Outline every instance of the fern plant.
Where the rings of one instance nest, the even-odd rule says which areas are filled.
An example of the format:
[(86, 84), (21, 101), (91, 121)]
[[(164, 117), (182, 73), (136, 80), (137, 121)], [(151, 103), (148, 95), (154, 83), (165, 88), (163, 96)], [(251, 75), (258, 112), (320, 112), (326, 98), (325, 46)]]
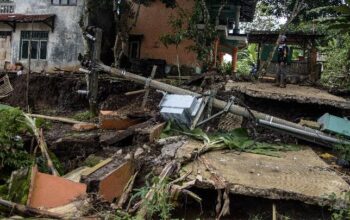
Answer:
[(21, 168), (27, 166), (31, 164), (31, 158), (27, 151), (24, 148), (24, 144), (22, 139), (19, 135), (24, 133), (29, 129), (24, 122), (23, 124), (24, 118), (23, 113), (19, 109), (13, 108), (6, 108), (0, 110), (0, 173), (2, 169), (12, 170)]

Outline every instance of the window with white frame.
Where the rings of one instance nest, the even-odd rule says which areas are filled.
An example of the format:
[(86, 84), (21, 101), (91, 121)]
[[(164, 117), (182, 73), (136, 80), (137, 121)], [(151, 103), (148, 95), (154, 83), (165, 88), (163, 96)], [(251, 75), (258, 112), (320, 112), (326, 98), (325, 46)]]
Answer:
[(52, 4), (52, 5), (56, 5), (67, 6), (77, 5), (77, 0), (51, 0)]
[(5, 14), (14, 13), (15, 9), (15, 4), (13, 0), (0, 0), (0, 14)]
[[(31, 54), (31, 59), (38, 60), (46, 60), (47, 58), (47, 54), (48, 38), (49, 32), (45, 31), (33, 31), (31, 34), (31, 31), (22, 31), (21, 34), (20, 55), (20, 59), (27, 59), (29, 58), (29, 54)], [(31, 45), (31, 49), (29, 52), (30, 43)]]

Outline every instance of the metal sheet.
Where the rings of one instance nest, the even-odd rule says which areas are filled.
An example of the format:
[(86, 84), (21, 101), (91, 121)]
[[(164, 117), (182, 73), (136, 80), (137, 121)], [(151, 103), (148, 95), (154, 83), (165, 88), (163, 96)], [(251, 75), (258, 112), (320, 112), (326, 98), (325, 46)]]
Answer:
[(342, 118), (341, 118), (327, 113), (320, 118), (319, 117), (318, 123), (320, 123), (322, 127), (322, 130), (341, 135), (346, 135), (344, 136), (350, 137), (350, 121), (346, 119)]

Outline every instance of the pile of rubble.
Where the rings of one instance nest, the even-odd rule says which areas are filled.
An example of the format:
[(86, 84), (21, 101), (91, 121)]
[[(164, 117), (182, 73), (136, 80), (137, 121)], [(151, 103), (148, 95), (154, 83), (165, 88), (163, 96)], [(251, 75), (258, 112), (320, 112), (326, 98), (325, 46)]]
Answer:
[[(45, 172), (37, 165), (12, 173), (9, 190), (14, 191), (20, 181), (29, 180), (28, 194), (24, 196), (25, 201), (12, 201), (0, 200), (0, 205), (26, 216), (63, 218), (99, 217), (109, 215), (136, 216), (139, 220), (154, 216), (160, 210), (152, 210), (151, 204), (159, 202), (164, 194), (167, 203), (184, 207), (181, 201), (185, 198), (202, 206), (206, 199), (195, 193), (192, 189), (213, 190), (217, 192), (215, 212), (214, 216), (219, 219), (230, 215), (231, 194), (278, 200), (293, 200), (308, 204), (321, 206), (344, 207), (348, 205), (344, 199), (344, 193), (350, 190), (349, 184), (329, 165), (325, 162), (307, 145), (295, 147), (276, 141), (267, 142), (250, 136), (245, 130), (240, 128), (245, 116), (253, 126), (262, 126), (269, 129), (282, 131), (294, 137), (321, 145), (349, 144), (347, 121), (327, 114), (317, 122), (302, 121), (302, 125), (290, 122), (251, 110), (236, 98), (232, 97), (226, 102), (216, 99), (213, 92), (209, 92), (202, 95), (119, 70), (99, 66), (110, 74), (147, 84), (143, 91), (131, 91), (126, 95), (131, 96), (146, 93), (142, 102), (147, 102), (149, 86), (163, 91), (164, 95), (160, 103), (158, 112), (148, 111), (144, 108), (144, 104), (134, 103), (115, 111), (106, 110), (100, 111), (98, 123), (87, 123), (65, 118), (31, 114), (27, 117), (41, 118), (63, 124), (73, 131), (74, 135), (59, 138), (49, 142), (49, 149), (60, 158), (64, 155), (66, 162), (71, 162), (80, 149), (92, 145), (91, 150), (84, 149), (84, 159), (92, 157), (93, 162), (71, 166), (63, 177), (56, 172)], [(226, 124), (225, 119), (234, 117), (235, 122), (229, 132), (204, 132), (213, 121), (218, 124)], [(344, 124), (345, 129), (334, 130), (329, 120), (336, 120)], [(273, 204), (273, 217), (278, 211), (278, 205)], [(156, 177), (150, 182), (149, 173)], [(346, 138), (330, 135), (335, 133), (339, 134)], [(46, 144), (42, 134), (41, 144)], [(212, 114), (212, 108), (220, 109)], [(93, 154), (103, 155), (94, 158)], [(73, 143), (79, 143), (77, 148)]]

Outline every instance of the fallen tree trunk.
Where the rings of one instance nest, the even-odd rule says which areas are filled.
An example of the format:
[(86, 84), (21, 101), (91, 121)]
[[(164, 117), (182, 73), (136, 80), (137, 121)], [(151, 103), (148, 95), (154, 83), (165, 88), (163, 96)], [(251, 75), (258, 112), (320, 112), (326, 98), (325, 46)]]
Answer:
[[(329, 147), (335, 144), (350, 144), (350, 142), (338, 139), (328, 135), (318, 130), (313, 129), (279, 118), (255, 111), (251, 111), (245, 107), (242, 107), (237, 105), (233, 105), (227, 110), (232, 113), (243, 117), (250, 118), (254, 117), (258, 121), (270, 122), (271, 127), (265, 124), (263, 125), (270, 128), (274, 125), (282, 125), (282, 127), (275, 128), (279, 131), (286, 132), (294, 137), (302, 139)], [(97, 63), (93, 68), (106, 72), (114, 76), (124, 78), (141, 84), (145, 84), (149, 83), (149, 86), (170, 93), (184, 95), (189, 95), (199, 97), (203, 95), (194, 92), (163, 83), (155, 80), (149, 80), (148, 78), (144, 77), (122, 70), (110, 67), (105, 65), (101, 63)], [(213, 99), (213, 107), (220, 109), (225, 109), (227, 102), (217, 99)], [(316, 137), (324, 137), (321, 140)], [(291, 128), (293, 129), (286, 129)]]
[(0, 199), (0, 206), (4, 207), (8, 209), (12, 212), (13, 210), (18, 213), (26, 216), (35, 217), (51, 218), (56, 219), (63, 219), (63, 216), (58, 214), (43, 210), (38, 210), (40, 209), (33, 208), (23, 205), (11, 202), (6, 200)]

